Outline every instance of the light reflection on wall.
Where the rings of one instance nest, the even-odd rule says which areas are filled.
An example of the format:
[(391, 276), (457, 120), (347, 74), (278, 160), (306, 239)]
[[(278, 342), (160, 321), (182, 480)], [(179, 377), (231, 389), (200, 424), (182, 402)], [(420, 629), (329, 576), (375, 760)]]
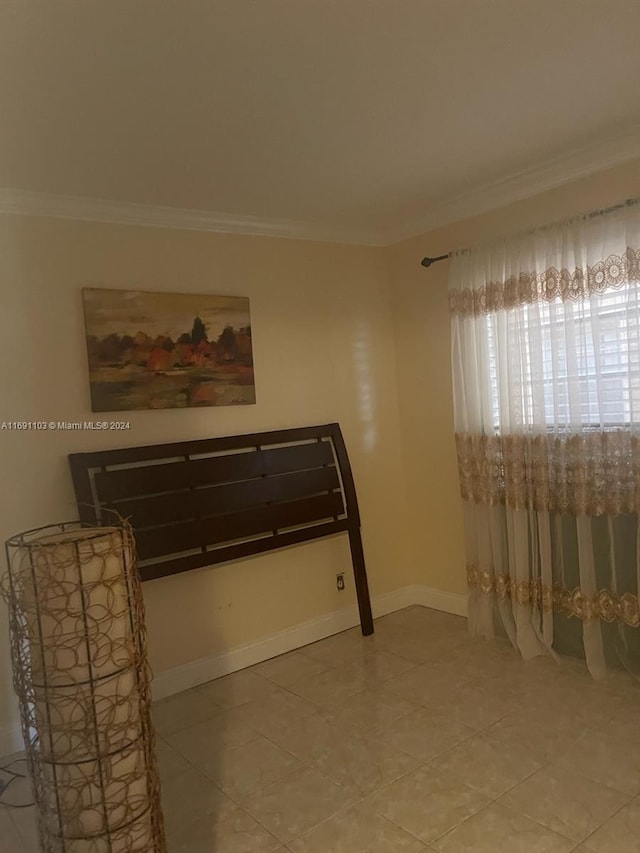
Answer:
[(363, 448), (366, 453), (372, 452), (375, 448), (377, 437), (377, 416), (376, 395), (373, 377), (373, 353), (372, 336), (369, 326), (362, 320), (358, 320), (352, 346), (352, 350), (356, 389), (356, 398), (358, 415), (362, 426)]

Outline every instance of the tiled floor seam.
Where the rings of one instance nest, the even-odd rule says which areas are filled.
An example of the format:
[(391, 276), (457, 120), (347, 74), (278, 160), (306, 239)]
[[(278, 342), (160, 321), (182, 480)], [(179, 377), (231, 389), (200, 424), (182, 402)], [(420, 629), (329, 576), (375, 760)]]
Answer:
[(552, 766), (552, 762), (547, 762), (528, 773), (512, 785), (507, 788), (496, 797), (490, 798), (495, 802), (499, 802), (500, 799), (536, 774)]
[[(293, 838), (286, 842), (287, 845), (317, 829), (343, 812), (361, 805), (365, 805), (368, 797), (378, 793), (405, 776), (426, 765), (426, 762), (412, 768), (389, 782), (360, 797), (354, 801), (348, 802), (319, 822)], [(379, 816), (386, 821), (405, 833), (414, 837), (424, 845), (424, 842), (408, 830), (384, 815)], [(315, 764), (302, 763), (306, 767), (315, 771), (334, 784), (340, 784), (318, 768)], [(270, 832), (272, 831), (255, 816), (235, 800), (232, 800), (245, 811), (265, 829)], [(277, 780), (279, 782), (299, 771), (299, 767)], [(255, 788), (251, 793), (257, 792), (259, 788)]]
[[(359, 800), (346, 803), (317, 823), (285, 842), (279, 842), (284, 846), (286, 850), (289, 850), (288, 845), (317, 829), (324, 824), (335, 818), (338, 815), (358, 805), (362, 802), (362, 797)], [(271, 830), (255, 816), (245, 808), (241, 807), (248, 814), (268, 832), (273, 835), (272, 829)], [(298, 770), (286, 775), (289, 776), (296, 772), (299, 772), (299, 767)], [(325, 774), (320, 774), (331, 781)], [(319, 772), (317, 768), (311, 768)], [(282, 777), (283, 779), (287, 777)]]
[[(602, 822), (586, 836), (577, 842), (573, 839), (556, 829), (546, 824), (542, 821), (526, 813), (507, 803), (501, 802), (502, 798), (534, 775), (553, 766), (553, 762), (548, 762), (523, 778), (514, 785), (504, 791), (497, 797), (491, 798), (493, 802), (518, 814), (574, 843), (576, 843), (578, 847), (582, 844), (586, 844), (588, 838), (592, 836), (604, 825), (615, 817), (620, 811), (624, 810), (637, 795), (630, 795), (618, 789), (614, 789), (619, 793), (629, 797), (615, 812)], [(584, 778), (589, 778), (580, 774)]]
[[(363, 805), (365, 797), (358, 801), (347, 804), (339, 809), (331, 815), (306, 830), (287, 842), (286, 845), (289, 845), (296, 841), (317, 830), (340, 814), (358, 806)], [(385, 821), (406, 834), (410, 835), (421, 843), (424, 844), (419, 838), (384, 815), (378, 815), (379, 818)], [(290, 848), (286, 847), (287, 851)]]
[[(500, 800), (506, 793), (519, 785), (528, 778), (544, 768), (538, 768), (531, 773), (497, 796), (492, 796), (476, 788), (472, 785), (467, 786), (481, 793), (487, 798), (488, 802), (453, 826), (426, 842), (421, 839), (422, 843), (426, 843), (428, 848), (434, 845), (446, 835), (469, 821), (482, 811), (491, 805), (496, 804), (509, 810), (533, 822), (549, 831), (554, 832), (572, 843), (576, 843), (575, 840), (568, 837), (513, 807), (500, 802)], [(406, 832), (411, 832), (405, 828), (399, 826)], [(576, 844), (584, 843), (584, 839)]]
[[(579, 845), (588, 845), (588, 839), (592, 837), (605, 825), (612, 820), (621, 812), (628, 807), (631, 802), (640, 795), (632, 795), (629, 800), (625, 803), (605, 820), (601, 823), (579, 842)], [(588, 849), (591, 850), (590, 846)]]
[[(247, 791), (240, 793), (230, 793), (226, 790), (220, 787), (220, 785), (203, 770), (196, 767), (195, 769), (200, 773), (212, 784), (237, 806), (244, 811), (247, 811), (246, 807), (236, 798), (245, 798), (257, 793), (272, 784), (278, 784), (296, 773), (300, 772), (301, 767), (297, 767), (284, 773), (276, 778), (264, 784), (260, 784)], [(306, 763), (299, 761), (305, 767), (309, 767)]]
[[(529, 815), (528, 815), (514, 807), (502, 802), (496, 801), (498, 805), (518, 815), (527, 819), (548, 831), (556, 834), (573, 844), (578, 846), (584, 842), (584, 839), (577, 841), (564, 833), (549, 826), (540, 820)], [(597, 828), (603, 825), (602, 823)]]

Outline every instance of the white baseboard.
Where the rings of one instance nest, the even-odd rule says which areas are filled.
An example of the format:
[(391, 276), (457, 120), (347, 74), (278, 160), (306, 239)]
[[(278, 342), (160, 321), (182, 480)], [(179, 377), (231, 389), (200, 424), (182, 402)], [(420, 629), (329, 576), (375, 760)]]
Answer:
[(414, 604), (418, 604), (433, 609), (464, 617), (468, 617), (468, 599), (467, 594), (453, 593), (428, 587), (423, 585), (415, 585)]
[[(161, 699), (304, 646), (358, 625), (359, 621), (357, 606), (353, 605), (304, 622), (247, 644), (235, 647), (219, 654), (198, 659), (157, 674), (152, 683), (153, 696), (155, 700)], [(467, 599), (465, 595), (446, 592), (415, 583), (372, 599), (373, 616), (377, 618), (412, 605), (419, 605), (465, 617), (467, 613)], [(0, 756), (9, 755), (23, 749), (20, 726), (0, 726)]]
[[(217, 655), (201, 658), (156, 674), (152, 686), (154, 700), (164, 698), (301, 647), (358, 625), (359, 621), (357, 606), (353, 606), (329, 613), (260, 639), (252, 643), (233, 648)], [(445, 592), (416, 584), (407, 586), (372, 599), (372, 610), (375, 618), (414, 605), (420, 605), (466, 617), (466, 596)]]

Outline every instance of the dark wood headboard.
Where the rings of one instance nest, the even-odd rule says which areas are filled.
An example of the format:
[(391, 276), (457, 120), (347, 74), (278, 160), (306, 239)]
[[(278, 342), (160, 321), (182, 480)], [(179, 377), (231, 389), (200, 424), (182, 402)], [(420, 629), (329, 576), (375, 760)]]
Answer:
[(84, 523), (110, 523), (104, 510), (114, 510), (131, 522), (135, 536), (142, 580), (148, 580), (233, 560), (343, 532), (348, 532), (362, 631), (366, 635), (373, 633), (373, 626), (355, 487), (345, 444), (338, 423), (200, 440), (73, 454), (69, 457), (80, 518)]

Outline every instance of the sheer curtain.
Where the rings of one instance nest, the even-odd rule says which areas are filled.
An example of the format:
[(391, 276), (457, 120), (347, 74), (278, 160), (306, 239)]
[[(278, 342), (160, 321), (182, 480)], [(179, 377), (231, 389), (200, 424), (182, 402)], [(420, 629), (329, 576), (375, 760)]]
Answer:
[(640, 611), (638, 600), (640, 569), (638, 510), (640, 503), (640, 203), (630, 202), (620, 208), (548, 227), (515, 239), (453, 255), (450, 276), (450, 297), (456, 442), (465, 519), (471, 633), (490, 637), (499, 626), (526, 658), (555, 650), (584, 656), (594, 678), (603, 677), (608, 665), (640, 667)]

